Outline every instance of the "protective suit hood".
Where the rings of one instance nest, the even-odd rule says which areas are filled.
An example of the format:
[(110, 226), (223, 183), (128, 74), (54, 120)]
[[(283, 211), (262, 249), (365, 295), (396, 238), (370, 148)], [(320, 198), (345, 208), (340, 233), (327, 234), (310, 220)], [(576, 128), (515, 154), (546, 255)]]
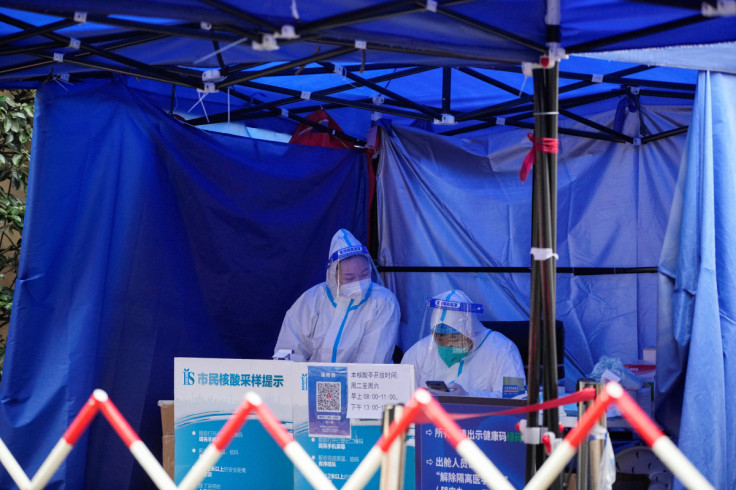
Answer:
[[(402, 364), (414, 364), (415, 380), (418, 387), (424, 386), (428, 380), (440, 380), (452, 388), (453, 384), (461, 387), (465, 394), (476, 397), (503, 397), (504, 377), (512, 377), (521, 378), (525, 376), (520, 354), (514, 343), (500, 333), (487, 329), (481, 322), (479, 318), (483, 306), (472, 302), (464, 292), (457, 290), (449, 290), (428, 299), (422, 328), (423, 336), (403, 355)], [(456, 339), (446, 338), (440, 339), (438, 334), (453, 334), (459, 333), (473, 341), (472, 349), (462, 358), (456, 358), (448, 354), (447, 348), (464, 347), (456, 344)]]
[[(486, 334), (488, 330), (480, 321), (477, 314), (473, 314), (469, 311), (464, 311), (462, 305), (469, 305), (473, 304), (469, 297), (463, 291), (457, 290), (449, 290), (432, 297), (432, 299), (447, 305), (448, 309), (438, 308), (434, 308), (430, 317), (430, 325), (431, 333), (448, 333), (444, 330), (448, 327), (455, 330), (474, 341), (479, 337)], [(459, 305), (461, 307), (460, 311), (451, 309)]]
[(333, 296), (336, 297), (339, 295), (339, 287), (338, 266), (339, 262), (345, 259), (356, 256), (362, 256), (366, 259), (371, 269), (371, 281), (378, 284), (382, 285), (382, 282), (370, 255), (367, 249), (360, 241), (356, 239), (352, 233), (344, 229), (340, 229), (335, 234), (332, 239), (329, 252), (327, 269), (326, 274), (326, 282)]
[[(367, 249), (347, 230), (341, 229), (334, 236), (331, 243), (326, 274), (326, 283), (319, 283), (303, 293), (286, 313), (274, 351), (278, 353), (284, 351), (291, 352), (290, 359), (295, 361), (354, 363), (390, 363), (396, 343), (400, 314), (398, 302), (393, 293), (375, 282), (380, 281)], [(368, 278), (364, 265), (354, 267), (359, 261), (351, 259), (363, 256), (371, 266), (371, 274)], [(338, 262), (342, 262), (342, 276), (347, 284), (339, 285)]]

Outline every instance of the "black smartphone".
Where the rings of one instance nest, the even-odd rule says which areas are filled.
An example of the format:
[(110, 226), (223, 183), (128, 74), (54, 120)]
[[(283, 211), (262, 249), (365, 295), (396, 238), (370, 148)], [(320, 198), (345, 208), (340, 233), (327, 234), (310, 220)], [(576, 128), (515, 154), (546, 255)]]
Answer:
[(436, 380), (427, 380), (426, 383), (427, 387), (434, 390), (441, 391), (449, 392), (450, 391), (444, 381)]

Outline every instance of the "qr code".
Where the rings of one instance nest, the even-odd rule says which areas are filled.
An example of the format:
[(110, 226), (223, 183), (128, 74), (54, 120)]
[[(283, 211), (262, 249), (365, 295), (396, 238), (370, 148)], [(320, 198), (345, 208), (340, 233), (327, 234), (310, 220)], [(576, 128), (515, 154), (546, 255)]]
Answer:
[(316, 395), (317, 407), (317, 411), (324, 412), (341, 412), (341, 383), (337, 382), (317, 382), (316, 384), (317, 391)]

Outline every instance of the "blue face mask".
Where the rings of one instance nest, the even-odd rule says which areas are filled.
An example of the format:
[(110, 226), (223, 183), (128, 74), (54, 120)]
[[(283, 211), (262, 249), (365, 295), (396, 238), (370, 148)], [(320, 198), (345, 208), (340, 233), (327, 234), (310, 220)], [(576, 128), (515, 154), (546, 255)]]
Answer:
[(450, 367), (460, 361), (468, 355), (469, 349), (465, 347), (449, 346), (445, 346), (437, 345), (438, 351), (439, 356), (445, 363), (448, 367)]

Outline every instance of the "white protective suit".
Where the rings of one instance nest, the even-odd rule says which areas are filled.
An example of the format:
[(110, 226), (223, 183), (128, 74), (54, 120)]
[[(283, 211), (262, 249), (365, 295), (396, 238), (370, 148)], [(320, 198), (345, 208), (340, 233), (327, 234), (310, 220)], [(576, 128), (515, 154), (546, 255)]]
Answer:
[[(400, 312), (398, 301), (391, 291), (374, 281), (381, 281), (365, 248), (349, 231), (341, 229), (334, 235), (331, 243), (326, 280), (303, 293), (286, 313), (275, 348), (277, 352), (282, 349), (294, 350), (291, 359), (298, 361), (352, 363), (391, 363), (397, 337)], [(338, 263), (346, 258), (361, 254), (367, 258), (373, 269), (372, 280), (361, 281), (361, 287), (357, 289), (358, 283), (351, 283), (351, 296), (344, 295), (348, 288), (339, 284)]]
[[(503, 393), (503, 377), (525, 378), (524, 368), (519, 351), (515, 344), (504, 335), (486, 328), (475, 315), (462, 314), (444, 309), (442, 323), (448, 325), (472, 340), (474, 346), (463, 359), (448, 367), (446, 363), (439, 356), (433, 333), (421, 339), (406, 352), (402, 360), (402, 364), (413, 364), (415, 368), (416, 387), (426, 387), (426, 380), (442, 380), (449, 386), (453, 383), (460, 385), (469, 396), (501, 398)], [(433, 297), (445, 301), (454, 301), (471, 304), (470, 300), (462, 291), (452, 290)], [(433, 315), (430, 333), (439, 322), (437, 315)]]

